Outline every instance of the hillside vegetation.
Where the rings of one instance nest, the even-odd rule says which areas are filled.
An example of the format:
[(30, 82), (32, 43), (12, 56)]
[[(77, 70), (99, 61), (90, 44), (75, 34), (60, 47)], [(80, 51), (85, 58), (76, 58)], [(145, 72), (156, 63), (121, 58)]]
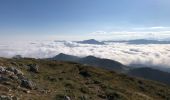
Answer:
[[(26, 100), (83, 100), (170, 100), (170, 87), (166, 85), (152, 81), (134, 78), (129, 77), (123, 74), (119, 74), (113, 71), (110, 71), (99, 68), (70, 62), (55, 61), (51, 61), (38, 59), (23, 58), (17, 59), (12, 59), (0, 58), (0, 66), (2, 66), (0, 70), (0, 100), (19, 100), (17, 99)], [(7, 73), (12, 73), (14, 70), (13, 74), (7, 74)]]

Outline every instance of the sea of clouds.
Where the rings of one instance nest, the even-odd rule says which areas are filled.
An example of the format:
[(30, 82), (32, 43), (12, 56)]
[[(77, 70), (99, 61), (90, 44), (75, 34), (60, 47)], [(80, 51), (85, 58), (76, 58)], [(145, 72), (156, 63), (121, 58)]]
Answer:
[(16, 55), (21, 55), (24, 57), (41, 58), (45, 58), (52, 57), (60, 53), (63, 53), (82, 57), (90, 55), (96, 56), (97, 57), (110, 59), (115, 60), (127, 65), (130, 64), (142, 64), (156, 66), (162, 66), (170, 68), (170, 44), (150, 44), (144, 45), (146, 44), (140, 45), (129, 44), (123, 43), (107, 43), (104, 45), (81, 44), (80, 43), (65, 41), (43, 41), (25, 42), (21, 41), (23, 42), (15, 41), (17, 42), (1, 42), (0, 45), (0, 56), (3, 57), (12, 57)]

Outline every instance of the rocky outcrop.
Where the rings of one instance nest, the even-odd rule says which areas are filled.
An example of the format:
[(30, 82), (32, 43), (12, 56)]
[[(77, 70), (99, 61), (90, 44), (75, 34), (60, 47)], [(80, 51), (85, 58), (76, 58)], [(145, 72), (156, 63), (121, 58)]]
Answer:
[(22, 81), (21, 79), (21, 86), (29, 89), (33, 89), (35, 85), (34, 84), (32, 81), (23, 79)]
[(0, 100), (19, 100), (19, 98), (15, 96), (10, 96), (4, 95), (0, 95)]
[(0, 67), (0, 73), (1, 73), (5, 72), (5, 68), (1, 66)]
[(36, 64), (29, 64), (28, 67), (29, 65), (29, 69), (31, 72), (38, 73), (39, 71), (39, 66)]
[(14, 85), (15, 82), (18, 86), (20, 86), (24, 88), (31, 89), (33, 89), (35, 85), (34, 85), (32, 81), (28, 80), (29, 79), (25, 77), (22, 71), (18, 69), (15, 67), (6, 67), (0, 66), (0, 82), (1, 84), (10, 85)]
[(0, 96), (0, 100), (12, 100), (12, 98), (10, 96), (2, 95)]
[(24, 75), (23, 72), (14, 67), (9, 67), (5, 70), (7, 70), (14, 73), (14, 74), (19, 75)]

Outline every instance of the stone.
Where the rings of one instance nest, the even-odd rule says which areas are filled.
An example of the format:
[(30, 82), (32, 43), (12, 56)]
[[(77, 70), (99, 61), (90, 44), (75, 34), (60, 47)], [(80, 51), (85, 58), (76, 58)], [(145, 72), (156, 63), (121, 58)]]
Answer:
[(38, 73), (39, 71), (39, 66), (36, 64), (29, 64), (28, 67), (29, 65), (29, 69), (31, 72)]
[(15, 73), (7, 70), (3, 73), (9, 76), (13, 76), (14, 74)]
[(11, 78), (13, 80), (18, 80), (18, 76), (14, 75), (12, 75), (8, 78)]
[(13, 72), (15, 71), (15, 68), (13, 67), (8, 67), (6, 70)]
[(78, 73), (84, 77), (91, 77), (90, 73), (86, 71), (81, 71)]
[(28, 89), (33, 89), (34, 87), (34, 85), (32, 81), (26, 80), (22, 79), (24, 80), (21, 80), (21, 86)]
[(4, 73), (6, 69), (4, 67), (0, 66), (0, 73)]
[(15, 96), (14, 97), (13, 95), (12, 100), (19, 100), (19, 98)]
[(81, 95), (80, 100), (88, 100), (86, 96), (82, 96)]
[(19, 75), (23, 75), (23, 72), (14, 67), (8, 67), (7, 70), (13, 72), (15, 73), (13, 74)]
[(65, 96), (64, 99), (65, 100), (71, 100), (69, 96)]
[(26, 89), (22, 89), (22, 91), (29, 94), (30, 92), (30, 91)]
[(0, 82), (9, 81), (11, 80), (8, 78), (8, 77), (0, 75)]
[(0, 100), (11, 100), (13, 99), (9, 96), (4, 95), (0, 95)]
[(17, 75), (18, 79), (23, 80), (21, 79), (26, 79), (24, 75)]

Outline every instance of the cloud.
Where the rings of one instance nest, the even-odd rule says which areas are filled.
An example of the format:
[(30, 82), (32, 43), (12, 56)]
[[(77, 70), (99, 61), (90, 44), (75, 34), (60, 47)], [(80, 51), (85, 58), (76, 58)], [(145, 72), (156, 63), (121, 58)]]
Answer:
[(52, 57), (60, 53), (63, 53), (82, 57), (85, 56), (92, 55), (97, 57), (110, 59), (115, 60), (127, 65), (130, 64), (138, 64), (155, 65), (169, 67), (170, 69), (170, 44), (159, 44), (139, 45), (133, 45), (122, 43), (108, 43), (105, 45), (99, 45), (81, 44), (73, 42), (69, 42), (65, 41), (61, 42), (45, 41), (37, 41), (35, 42), (29, 42), (25, 43), (21, 42), (7, 43), (1, 43), (0, 46), (0, 56), (3, 57), (11, 57), (15, 55), (21, 55), (25, 57), (43, 58)]
[(162, 26), (155, 26), (151, 27), (136, 27), (135, 29), (135, 27), (127, 29), (116, 30), (110, 31), (98, 31), (90, 33), (91, 35), (100, 37), (102, 37), (100, 38), (105, 37), (105, 39), (118, 39), (116, 38), (120, 39), (124, 39), (124, 38), (128, 39), (143, 38), (148, 38), (163, 39), (169, 37), (170, 37), (170, 27)]
[(142, 27), (132, 28), (132, 30), (145, 31), (149, 31), (147, 30), (154, 31), (166, 30), (170, 30), (170, 27), (164, 26), (155, 26), (151, 27)]
[(93, 32), (89, 34), (98, 35), (106, 35), (108, 33), (104, 31), (95, 31), (97, 32)]

